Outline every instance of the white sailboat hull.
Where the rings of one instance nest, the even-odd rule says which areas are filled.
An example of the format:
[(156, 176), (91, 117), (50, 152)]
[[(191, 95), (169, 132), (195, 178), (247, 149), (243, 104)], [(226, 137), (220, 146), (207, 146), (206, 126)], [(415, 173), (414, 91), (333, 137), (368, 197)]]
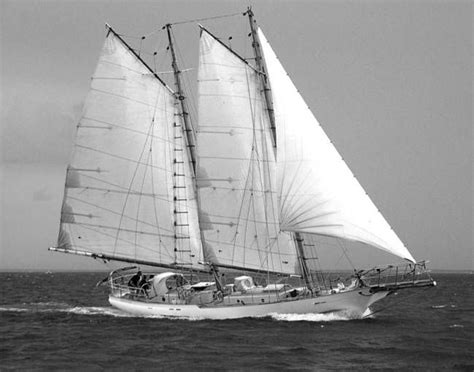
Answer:
[(354, 290), (322, 296), (296, 300), (262, 304), (240, 305), (233, 305), (229, 306), (219, 305), (212, 306), (165, 304), (138, 301), (111, 296), (108, 297), (111, 305), (120, 310), (133, 315), (142, 316), (171, 317), (201, 319), (230, 319), (250, 317), (262, 317), (274, 314), (318, 314), (336, 312), (342, 312), (354, 318), (360, 318), (371, 304), (387, 296), (389, 291), (382, 291), (371, 294), (367, 288), (359, 288)]

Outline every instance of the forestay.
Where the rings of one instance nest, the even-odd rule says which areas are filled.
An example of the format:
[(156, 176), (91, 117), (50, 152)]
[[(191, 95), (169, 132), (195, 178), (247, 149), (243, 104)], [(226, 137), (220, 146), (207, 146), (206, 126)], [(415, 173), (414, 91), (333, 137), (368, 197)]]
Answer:
[[(180, 264), (199, 267), (197, 263), (202, 257), (197, 216), (197, 205), (190, 177), (190, 171), (186, 151), (182, 154), (184, 178), (180, 183), (184, 190), (183, 201), (177, 206), (173, 199), (173, 186), (179, 185), (173, 175), (172, 164), (176, 158), (175, 149), (185, 147), (182, 142), (182, 126), (175, 112), (175, 99), (172, 93), (121, 40), (113, 31), (109, 31), (95, 72), (92, 78), (91, 86), (77, 130), (77, 134), (72, 160), (68, 168), (58, 245), (63, 248), (72, 248), (119, 257), (143, 260), (166, 264)], [(186, 222), (189, 226), (186, 235), (176, 229), (175, 223), (183, 224), (184, 219), (176, 217), (175, 208), (186, 209)]]
[(206, 245), (214, 251), (218, 263), (234, 267), (290, 273), (298, 272), (294, 243), (290, 234), (281, 232), (279, 227), (276, 194), (276, 167), (267, 114), (261, 92), (259, 77), (255, 70), (205, 30), (201, 31), (198, 82), (199, 104), (199, 124), (197, 136), (198, 170), (197, 175), (201, 212), (200, 219)]
[(337, 151), (307, 106), (278, 60), (260, 28), (258, 34), (260, 39), (272, 91), (277, 131), (278, 162), (277, 168), (279, 211), (282, 230), (332, 236), (362, 242), (376, 247), (413, 262), (415, 260), (372, 202)]

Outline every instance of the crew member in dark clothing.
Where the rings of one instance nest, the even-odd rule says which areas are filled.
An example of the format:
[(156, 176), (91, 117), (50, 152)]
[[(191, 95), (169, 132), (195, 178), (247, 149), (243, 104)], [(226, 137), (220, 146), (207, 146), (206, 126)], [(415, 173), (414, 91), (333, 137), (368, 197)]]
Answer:
[(145, 290), (146, 291), (150, 288), (150, 284), (149, 284), (145, 275), (142, 275), (138, 283), (138, 287)]
[(140, 282), (144, 279), (141, 271), (139, 271), (129, 280), (128, 285), (130, 287), (137, 288), (140, 286)]

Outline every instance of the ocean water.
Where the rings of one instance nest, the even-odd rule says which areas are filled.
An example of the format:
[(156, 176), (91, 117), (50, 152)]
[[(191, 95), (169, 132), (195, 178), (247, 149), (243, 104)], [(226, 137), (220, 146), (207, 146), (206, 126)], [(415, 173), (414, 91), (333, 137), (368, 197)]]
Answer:
[(474, 275), (446, 274), (435, 275), (438, 287), (418, 290), (404, 290), (374, 305), (370, 316), (364, 319), (350, 319), (338, 314), (314, 315), (301, 315), (287, 314), (267, 317), (216, 321), (134, 317), (123, 314), (109, 306), (105, 288), (95, 288), (95, 283), (104, 277), (105, 273), (0, 273), (0, 369), (55, 370), (177, 370), (181, 371), (200, 370), (295, 370), (299, 371), (350, 370), (474, 370)]

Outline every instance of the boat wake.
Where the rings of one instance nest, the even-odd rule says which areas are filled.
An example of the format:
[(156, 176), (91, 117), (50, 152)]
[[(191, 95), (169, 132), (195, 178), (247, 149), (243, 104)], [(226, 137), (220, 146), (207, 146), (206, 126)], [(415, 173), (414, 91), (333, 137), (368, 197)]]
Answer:
[[(15, 305), (6, 305), (0, 306), (0, 312), (35, 313), (66, 313), (79, 315), (100, 316), (108, 316), (124, 318), (144, 318), (167, 319), (174, 320), (178, 319), (177, 317), (142, 315), (138, 315), (128, 314), (112, 307), (74, 306), (66, 303), (56, 302), (41, 302)], [(367, 310), (362, 317), (353, 315), (343, 312), (339, 312), (323, 314), (282, 314), (274, 313), (269, 315), (273, 320), (280, 321), (297, 321), (320, 322), (345, 321), (364, 318), (372, 316), (370, 310)], [(178, 318), (192, 321), (206, 320), (204, 318), (196, 317)]]
[(297, 321), (320, 322), (345, 321), (368, 318), (372, 317), (372, 312), (368, 308), (362, 316), (349, 313), (345, 312), (339, 312), (320, 314), (310, 314), (312, 313), (304, 314), (280, 314), (276, 313), (270, 315), (274, 320), (283, 321)]
[(335, 313), (329, 313), (327, 314), (271, 314), (271, 316), (274, 320), (281, 321), (289, 321), (287, 322), (296, 321), (302, 321), (319, 322), (342, 321), (346, 321), (352, 319), (346, 316)]
[(53, 313), (57, 312), (64, 313), (69, 313), (81, 315), (101, 315), (119, 317), (133, 317), (133, 316), (122, 312), (112, 307), (98, 307), (76, 306), (71, 306), (70, 304), (57, 302), (42, 302), (36, 303), (14, 305), (6, 305), (0, 306), (0, 312), (19, 312), (42, 313)]

